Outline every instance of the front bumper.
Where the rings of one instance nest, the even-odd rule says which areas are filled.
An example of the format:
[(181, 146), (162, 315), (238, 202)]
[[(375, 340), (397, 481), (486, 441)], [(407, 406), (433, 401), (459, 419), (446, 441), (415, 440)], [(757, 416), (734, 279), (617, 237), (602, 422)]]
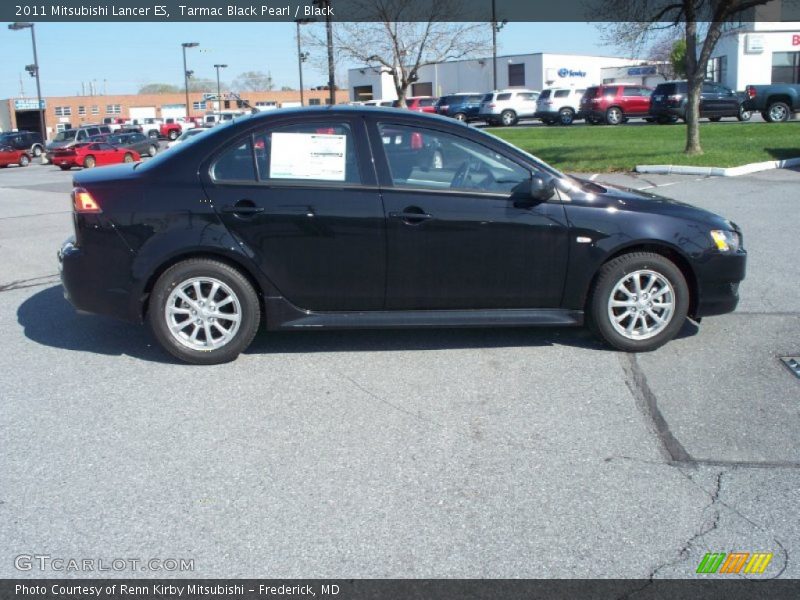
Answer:
[(692, 316), (697, 317), (711, 316), (733, 312), (737, 307), (739, 300), (739, 285), (745, 277), (746, 269), (747, 253), (743, 249), (731, 254), (714, 253), (696, 267), (697, 283), (697, 300)]

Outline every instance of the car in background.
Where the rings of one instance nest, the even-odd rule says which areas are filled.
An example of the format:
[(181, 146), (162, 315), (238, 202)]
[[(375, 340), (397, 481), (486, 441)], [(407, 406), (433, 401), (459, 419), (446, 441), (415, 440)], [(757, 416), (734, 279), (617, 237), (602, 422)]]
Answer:
[[(148, 324), (159, 345), (178, 359), (199, 365), (230, 362), (249, 346), (262, 323), (269, 331), (338, 328), (588, 325), (610, 346), (629, 353), (655, 350), (677, 335), (692, 320), (735, 310), (747, 262), (739, 226), (716, 214), (651, 193), (572, 177), (490, 134), (441, 117), (411, 112), (336, 106), (325, 110), (289, 109), (247, 116), (138, 166), (91, 170), (75, 175), (72, 201), (74, 234), (58, 249), (58, 264), (65, 296), (77, 309)], [(430, 149), (442, 149), (443, 166), (432, 166)]]
[(580, 107), (580, 101), (586, 89), (564, 88), (549, 88), (542, 91), (537, 100), (537, 110), (535, 116), (547, 125), (552, 125), (558, 123), (565, 125), (571, 125), (577, 117)]
[(113, 134), (106, 136), (104, 141), (118, 148), (133, 150), (140, 155), (147, 155), (151, 157), (155, 156), (158, 151), (158, 142), (143, 134), (144, 133), (131, 133)]
[[(713, 82), (706, 82), (702, 84), (699, 108), (701, 118), (707, 118), (711, 121), (718, 121), (725, 117), (734, 117), (741, 121), (748, 121), (751, 117), (751, 112), (745, 108), (745, 98), (729, 88)], [(652, 94), (650, 114), (658, 123), (663, 124), (674, 122), (680, 119), (686, 119), (688, 96), (688, 82), (684, 80), (659, 83)]]
[[(406, 97), (406, 109), (414, 111), (428, 113), (436, 113), (436, 105), (438, 98), (427, 96), (419, 96)], [(399, 101), (395, 100), (392, 105), (393, 107), (398, 108), (399, 106)]]
[(619, 125), (631, 118), (650, 118), (650, 99), (653, 89), (645, 86), (630, 84), (606, 84), (587, 88), (580, 101), (580, 107), (577, 117), (585, 119), (589, 124), (598, 124)]
[(51, 162), (63, 170), (67, 170), (77, 166), (86, 168), (121, 163), (130, 163), (141, 160), (140, 154), (133, 150), (122, 148), (118, 148), (106, 142), (87, 142), (54, 150)]
[(209, 130), (209, 128), (200, 127), (196, 127), (185, 131), (177, 138), (167, 143), (167, 148), (171, 148), (186, 141), (195, 137)]
[(389, 100), (371, 100), (363, 102), (363, 106), (367, 106), (392, 107), (395, 101)]
[(106, 117), (102, 120), (102, 124), (108, 126), (111, 132), (116, 132), (122, 128), (125, 124), (125, 119), (118, 117)]
[(470, 93), (458, 93), (456, 94), (450, 94), (440, 97), (435, 107), (435, 112), (441, 115), (453, 118), (459, 121), (468, 122), (478, 120), (480, 107), (484, 94)]
[(77, 128), (67, 129), (57, 133), (53, 140), (46, 145), (46, 150), (45, 157), (47, 161), (51, 161), (55, 151), (60, 149), (69, 148), (77, 144), (88, 142), (91, 137), (103, 134), (110, 134), (111, 132), (109, 125), (86, 125)]
[(509, 90), (497, 90), (487, 93), (483, 98), (479, 110), (479, 118), (485, 121), (490, 125), (497, 125), (510, 126), (514, 125), (522, 118), (534, 118), (537, 108), (538, 91), (521, 89), (513, 89)]
[(182, 118), (168, 118), (160, 125), (159, 132), (160, 137), (166, 138), (173, 142), (175, 140), (184, 132), (197, 126), (193, 120), (186, 120)]
[(4, 168), (10, 165), (15, 164), (21, 167), (27, 167), (31, 161), (31, 155), (27, 149), (20, 149), (4, 142), (0, 141), (0, 168)]
[(0, 134), (0, 145), (7, 145), (11, 146), (16, 150), (24, 150), (30, 155), (37, 157), (41, 156), (44, 151), (44, 146), (41, 134), (37, 132), (27, 131), (22, 131), (6, 132)]
[(745, 89), (745, 110), (759, 111), (765, 121), (772, 123), (789, 121), (795, 112), (800, 111), (800, 84), (775, 83), (768, 85), (747, 85)]

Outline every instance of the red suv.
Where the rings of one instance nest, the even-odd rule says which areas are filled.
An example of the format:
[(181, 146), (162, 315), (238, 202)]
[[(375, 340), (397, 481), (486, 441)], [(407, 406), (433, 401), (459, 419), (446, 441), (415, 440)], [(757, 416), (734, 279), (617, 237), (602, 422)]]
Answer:
[(645, 118), (649, 116), (650, 106), (650, 97), (653, 90), (645, 86), (628, 84), (609, 84), (589, 87), (581, 98), (578, 118), (583, 118), (591, 124), (605, 123), (611, 125), (618, 125), (633, 117)]
[[(436, 105), (439, 98), (423, 96), (418, 96), (416, 97), (406, 97), (406, 107), (410, 110), (418, 112), (431, 113), (436, 114)], [(392, 106), (396, 107), (399, 106), (399, 101), (395, 101)]]

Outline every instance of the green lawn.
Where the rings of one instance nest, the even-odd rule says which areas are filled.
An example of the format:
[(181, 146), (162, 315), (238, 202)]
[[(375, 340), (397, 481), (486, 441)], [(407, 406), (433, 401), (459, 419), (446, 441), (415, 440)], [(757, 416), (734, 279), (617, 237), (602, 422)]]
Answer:
[(487, 131), (512, 143), (561, 170), (572, 172), (630, 171), (638, 164), (662, 164), (731, 167), (755, 162), (800, 157), (800, 121), (771, 124), (761, 122), (747, 123), (701, 123), (701, 142), (705, 154), (698, 156), (685, 156), (682, 151), (685, 145), (686, 128), (684, 124), (666, 125), (572, 126), (492, 128)]

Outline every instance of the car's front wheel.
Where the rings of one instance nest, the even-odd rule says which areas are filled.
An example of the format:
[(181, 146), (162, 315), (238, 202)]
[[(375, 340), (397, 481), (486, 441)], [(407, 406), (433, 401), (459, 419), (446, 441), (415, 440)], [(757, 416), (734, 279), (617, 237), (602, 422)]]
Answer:
[(658, 254), (645, 252), (637, 252), (620, 256), (607, 263), (601, 268), (590, 296), (588, 310), (589, 323), (594, 331), (611, 346), (621, 351), (638, 352), (654, 350), (669, 341), (678, 333), (687, 316), (689, 304), (689, 289), (683, 273), (672, 261)]
[(172, 266), (159, 277), (153, 288), (148, 304), (148, 321), (157, 340), (170, 354), (183, 361), (195, 364), (217, 364), (232, 361), (249, 346), (258, 329), (261, 317), (259, 301), (253, 286), (241, 272), (225, 263), (208, 259), (190, 259)]
[(158, 150), (157, 146), (155, 145), (151, 145), (148, 150), (148, 153), (150, 157), (154, 157), (156, 154)]
[(612, 125), (618, 125), (622, 123), (625, 118), (623, 113), (621, 109), (617, 107), (611, 107), (606, 111), (605, 118), (607, 124)]
[(465, 122), (467, 119), (466, 114), (459, 112), (453, 116), (454, 119), (458, 121)]
[(84, 168), (92, 168), (96, 166), (96, 160), (94, 156), (89, 155), (84, 159), (84, 163), (83, 164)]
[(169, 130), (168, 138), (170, 141), (174, 141), (179, 135), (179, 133), (175, 130), (171, 130), (170, 132)]
[(784, 122), (789, 120), (791, 113), (789, 106), (783, 102), (774, 102), (768, 106), (765, 117), (765, 120), (771, 123)]
[(562, 108), (559, 112), (559, 120), (561, 124), (567, 126), (572, 124), (574, 120), (575, 115), (574, 111), (570, 108)]
[(752, 116), (752, 112), (746, 109), (742, 106), (740, 106), (737, 117), (738, 120), (742, 122), (750, 121)]
[(30, 158), (26, 155), (22, 155), (19, 159), (19, 166), (22, 167), (27, 167), (30, 163)]
[(501, 113), (500, 120), (503, 126), (512, 126), (516, 124), (517, 120), (517, 116), (515, 112), (511, 110), (506, 110)]

